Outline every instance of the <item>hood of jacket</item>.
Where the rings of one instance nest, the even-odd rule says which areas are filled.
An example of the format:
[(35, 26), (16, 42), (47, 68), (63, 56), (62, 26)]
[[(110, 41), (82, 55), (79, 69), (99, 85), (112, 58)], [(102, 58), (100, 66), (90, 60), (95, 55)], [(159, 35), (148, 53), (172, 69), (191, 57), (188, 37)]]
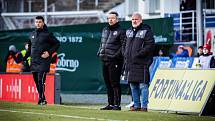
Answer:
[(117, 23), (116, 23), (113, 25), (108, 25), (108, 28), (111, 30), (113, 30), (119, 27), (120, 25), (118, 21)]
[(151, 27), (149, 25), (141, 23), (140, 25), (136, 27), (132, 27), (133, 32), (134, 31), (137, 31), (141, 29), (147, 30), (151, 30)]

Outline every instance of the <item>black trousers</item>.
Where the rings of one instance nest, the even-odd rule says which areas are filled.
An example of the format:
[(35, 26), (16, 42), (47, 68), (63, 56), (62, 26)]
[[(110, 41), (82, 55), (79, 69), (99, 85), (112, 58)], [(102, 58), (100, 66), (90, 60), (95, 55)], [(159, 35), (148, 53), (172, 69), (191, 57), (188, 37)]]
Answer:
[(121, 102), (121, 91), (120, 82), (120, 78), (122, 67), (122, 63), (115, 63), (107, 62), (103, 62), (103, 75), (105, 82), (107, 90), (108, 102), (109, 105), (117, 105), (119, 106)]
[(34, 81), (36, 85), (38, 93), (39, 93), (39, 101), (43, 101), (46, 100), (44, 92), (45, 92), (45, 84), (46, 76), (46, 72), (32, 72), (33, 74)]

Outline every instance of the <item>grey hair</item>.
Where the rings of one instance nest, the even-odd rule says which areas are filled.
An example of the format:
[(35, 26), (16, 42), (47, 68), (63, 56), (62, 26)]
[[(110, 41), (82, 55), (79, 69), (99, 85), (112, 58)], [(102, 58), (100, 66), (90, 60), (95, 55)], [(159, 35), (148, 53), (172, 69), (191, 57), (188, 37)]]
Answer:
[(140, 13), (136, 12), (135, 12), (131, 15), (134, 16), (138, 16), (142, 21), (142, 15)]

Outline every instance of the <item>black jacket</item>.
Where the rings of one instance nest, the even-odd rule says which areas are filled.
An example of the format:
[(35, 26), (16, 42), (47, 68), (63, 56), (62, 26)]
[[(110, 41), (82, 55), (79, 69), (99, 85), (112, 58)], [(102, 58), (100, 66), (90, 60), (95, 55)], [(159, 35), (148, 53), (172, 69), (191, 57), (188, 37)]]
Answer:
[(149, 67), (151, 64), (153, 60), (153, 52), (155, 47), (155, 43), (152, 32), (151, 27), (145, 24), (141, 24), (136, 28), (131, 28), (126, 31), (126, 38), (127, 36), (126, 42), (124, 46), (124, 50), (125, 50), (124, 54), (125, 62), (126, 72), (128, 72), (128, 81), (131, 82), (141, 82), (147, 84), (148, 84), (150, 80), (149, 71)]
[[(48, 32), (47, 26), (45, 24), (43, 28), (44, 29), (37, 29), (31, 33), (30, 34), (29, 50), (24, 58), (24, 61), (30, 54), (31, 58), (31, 63), (30, 67), (32, 72), (49, 72), (50, 68), (51, 59), (52, 53), (54, 53), (59, 48), (60, 44), (58, 40), (54, 37), (52, 33)], [(49, 57), (44, 59), (40, 56), (42, 55), (44, 51), (48, 51), (49, 53)]]
[(125, 30), (120, 27), (119, 23), (117, 23), (111, 26), (105, 27), (102, 32), (102, 35), (100, 47), (98, 53), (97, 53), (100, 58), (105, 62), (119, 62), (123, 60), (122, 52), (121, 50), (123, 41), (124, 43), (125, 35)]

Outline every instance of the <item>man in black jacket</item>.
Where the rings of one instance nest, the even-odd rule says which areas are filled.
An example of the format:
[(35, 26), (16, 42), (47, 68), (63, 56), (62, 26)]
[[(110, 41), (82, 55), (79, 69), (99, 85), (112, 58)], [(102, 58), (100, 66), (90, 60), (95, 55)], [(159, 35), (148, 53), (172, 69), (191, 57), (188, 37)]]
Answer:
[[(141, 14), (135, 12), (132, 16), (132, 27), (126, 31), (126, 42), (124, 49), (125, 47), (124, 58), (125, 58), (126, 72), (128, 72), (128, 81), (130, 84), (133, 99), (134, 103), (134, 107), (131, 108), (131, 111), (147, 111), (148, 97), (148, 93), (149, 93), (148, 89), (150, 78), (149, 72), (149, 68), (153, 60), (153, 53), (155, 45), (155, 41), (154, 40), (152, 31), (150, 26), (142, 23), (142, 18)], [(140, 103), (140, 96), (141, 94), (142, 99)]]
[(108, 21), (109, 25), (103, 29), (102, 33), (101, 44), (98, 53), (99, 57), (102, 59), (103, 65), (103, 75), (105, 82), (107, 90), (108, 101), (108, 105), (103, 108), (100, 109), (103, 110), (121, 110), (120, 104), (121, 102), (121, 94), (120, 79), (121, 71), (123, 63), (123, 58), (121, 50), (122, 46), (123, 41), (124, 43), (125, 34), (125, 30), (122, 29), (119, 24), (118, 19), (118, 13), (116, 12), (110, 12), (108, 15)]
[(27, 59), (28, 56), (31, 56), (31, 63), (30, 67), (32, 74), (33, 72), (33, 77), (38, 91), (39, 93), (39, 99), (38, 104), (43, 105), (47, 104), (44, 93), (45, 85), (46, 73), (49, 72), (50, 68), (51, 58), (52, 53), (56, 52), (60, 45), (59, 41), (54, 37), (52, 33), (49, 32), (45, 23), (44, 22), (44, 18), (41, 16), (37, 16), (35, 20), (35, 22), (36, 30), (31, 33), (30, 35), (29, 50), (23, 60)]

